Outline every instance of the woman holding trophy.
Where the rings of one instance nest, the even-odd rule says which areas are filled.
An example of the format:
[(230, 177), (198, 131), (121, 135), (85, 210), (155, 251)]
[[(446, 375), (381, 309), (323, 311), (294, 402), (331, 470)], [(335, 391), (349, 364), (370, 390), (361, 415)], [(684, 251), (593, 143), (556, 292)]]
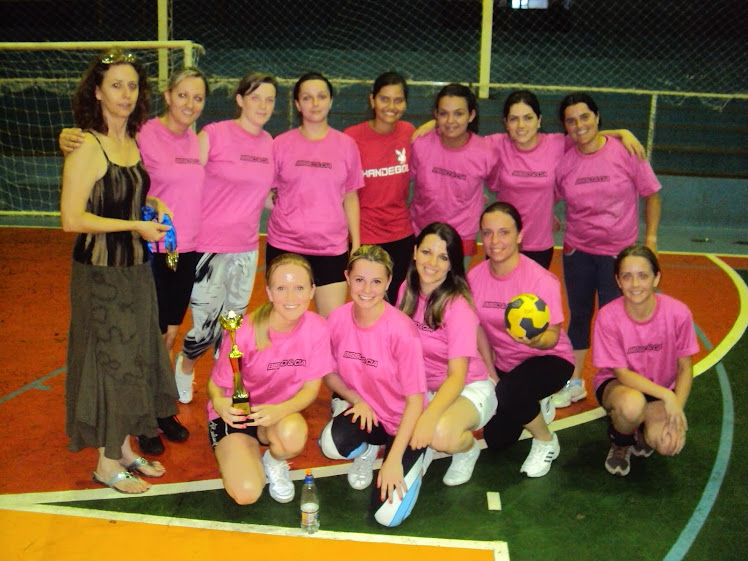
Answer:
[[(270, 263), (265, 276), (268, 301), (256, 309), (246, 321), (231, 311), (222, 316), (221, 323), (229, 333), (223, 337), (220, 358), (215, 362), (208, 385), (209, 438), (213, 447), (225, 489), (238, 504), (252, 504), (259, 499), (268, 476), (270, 497), (283, 504), (293, 500), (295, 492), (286, 460), (297, 456), (303, 449), (307, 439), (308, 427), (300, 412), (313, 402), (318, 394), (322, 377), (333, 370), (329, 332), (325, 318), (307, 310), (315, 291), (312, 270), (307, 260), (296, 254), (284, 253)], [(263, 456), (260, 452), (260, 445), (269, 446)]]

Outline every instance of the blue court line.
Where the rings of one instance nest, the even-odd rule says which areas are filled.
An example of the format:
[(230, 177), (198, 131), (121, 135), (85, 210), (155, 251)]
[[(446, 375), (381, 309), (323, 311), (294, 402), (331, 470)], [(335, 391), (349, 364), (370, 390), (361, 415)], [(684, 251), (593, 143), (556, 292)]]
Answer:
[[(723, 415), (718, 452), (708, 481), (700, 499), (691, 517), (678, 538), (662, 561), (679, 561), (683, 560), (695, 540), (715, 503), (726, 473), (731, 453), (734, 430), (734, 405), (733, 396), (727, 373), (722, 363), (717, 363), (716, 369), (722, 395), (722, 411)], [(711, 351), (713, 347), (702, 330), (696, 324), (695, 328), (698, 336), (707, 350)]]
[(0, 404), (1, 404), (31, 389), (46, 390), (46, 391), (51, 390), (51, 387), (43, 384), (45, 381), (66, 371), (66, 367), (62, 367), (42, 377), (37, 379), (22, 387), (4, 396), (0, 397)]

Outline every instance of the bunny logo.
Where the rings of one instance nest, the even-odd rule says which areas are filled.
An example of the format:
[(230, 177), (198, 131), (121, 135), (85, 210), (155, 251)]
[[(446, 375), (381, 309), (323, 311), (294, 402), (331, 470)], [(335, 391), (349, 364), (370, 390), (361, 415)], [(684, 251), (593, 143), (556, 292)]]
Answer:
[(406, 162), (406, 148), (403, 148), (400, 150), (395, 149), (395, 153), (397, 157), (397, 160), (399, 164), (405, 164)]

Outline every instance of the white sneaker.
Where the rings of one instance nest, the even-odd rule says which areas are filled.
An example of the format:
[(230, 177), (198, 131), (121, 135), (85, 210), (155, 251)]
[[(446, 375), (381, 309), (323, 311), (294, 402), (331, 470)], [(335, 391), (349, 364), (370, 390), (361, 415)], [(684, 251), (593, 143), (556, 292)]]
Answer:
[(540, 407), (542, 415), (546, 425), (549, 425), (555, 418), (556, 408), (550, 395), (549, 396), (540, 400)]
[(580, 384), (572, 384), (570, 380), (561, 390), (552, 396), (553, 405), (557, 408), (564, 408), (570, 406), (572, 402), (576, 402), (582, 400), (587, 396), (587, 392), (585, 388), (584, 383)]
[(362, 454), (355, 458), (347, 475), (349, 484), (353, 489), (360, 490), (366, 489), (372, 483), (373, 477), (373, 464), (375, 463), (379, 449), (379, 445), (374, 445), (368, 444), (366, 450)]
[(552, 440), (547, 442), (538, 440), (533, 438), (530, 452), (519, 471), (529, 477), (541, 477), (545, 475), (549, 472), (552, 461), (557, 458), (560, 452), (560, 446), (556, 434), (552, 432)]
[(187, 374), (182, 374), (182, 363), (183, 357), (182, 353), (179, 353), (175, 363), (175, 379), (179, 397), (179, 401), (184, 404), (187, 404), (191, 402), (193, 398), (193, 392), (194, 372)]
[(331, 400), (331, 416), (335, 417), (350, 408), (350, 403), (343, 399), (334, 396)]
[(474, 439), (473, 446), (468, 452), (461, 453), (457, 453), (452, 456), (452, 461), (448, 469), (443, 478), (443, 483), (448, 486), (455, 486), (463, 484), (469, 481), (472, 475), (476, 463), (480, 454), (480, 449)]
[(293, 500), (295, 495), (295, 488), (290, 478), (289, 467), (285, 460), (275, 460), (268, 449), (262, 457), (262, 462), (269, 486), (269, 493), (274, 500), (280, 503), (287, 503)]

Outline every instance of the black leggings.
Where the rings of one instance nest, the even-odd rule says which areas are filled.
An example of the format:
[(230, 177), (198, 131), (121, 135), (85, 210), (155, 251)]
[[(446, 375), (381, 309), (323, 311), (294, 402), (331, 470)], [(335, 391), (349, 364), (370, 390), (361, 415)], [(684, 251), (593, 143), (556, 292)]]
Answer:
[(505, 448), (518, 440), (525, 425), (531, 422), (540, 412), (539, 401), (561, 389), (570, 378), (575, 366), (572, 363), (560, 357), (549, 355), (530, 357), (509, 372), (497, 371), (500, 379), (496, 387), (498, 406), (495, 416), (490, 419), (483, 430), (484, 438), (488, 448), (499, 450)]

